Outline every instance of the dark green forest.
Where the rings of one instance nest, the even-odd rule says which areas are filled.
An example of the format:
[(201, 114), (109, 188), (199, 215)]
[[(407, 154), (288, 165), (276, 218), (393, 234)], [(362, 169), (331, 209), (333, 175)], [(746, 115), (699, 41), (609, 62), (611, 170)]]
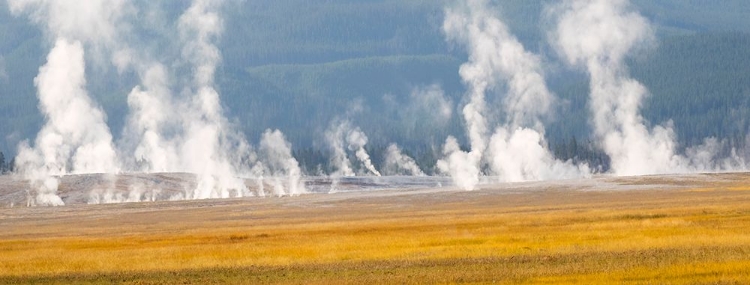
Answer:
[[(370, 139), (369, 149), (377, 166), (382, 160), (382, 151), (391, 143), (398, 143), (430, 173), (446, 135), (453, 135), (463, 140), (463, 128), (459, 111), (465, 102), (462, 96), (465, 90), (458, 75), (458, 68), (467, 58), (463, 50), (445, 42), (441, 29), (445, 1), (409, 0), (336, 0), (326, 1), (284, 0), (274, 1), (247, 0), (230, 2), (224, 11), (225, 31), (219, 43), (223, 58), (217, 81), (227, 115), (253, 143), (266, 128), (279, 128), (292, 143), (297, 157), (309, 173), (326, 170), (327, 152), (322, 135), (333, 119), (347, 119), (363, 129)], [(681, 148), (699, 144), (705, 137), (714, 136), (734, 147), (744, 148), (749, 125), (750, 107), (750, 2), (742, 0), (713, 1), (699, 0), (633, 0), (634, 7), (653, 23), (657, 38), (656, 44), (642, 49), (629, 60), (630, 72), (651, 92), (642, 109), (644, 118), (652, 124), (673, 122)], [(543, 18), (545, 1), (497, 0), (498, 14), (529, 50), (540, 54), (548, 67), (548, 84), (560, 99), (553, 112), (547, 119), (547, 142), (558, 157), (583, 161), (606, 169), (608, 160), (589, 139), (588, 82), (582, 71), (565, 67), (546, 40), (547, 21)], [(33, 81), (49, 47), (42, 32), (25, 18), (11, 16), (4, 1), (0, 0), (0, 145), (6, 165), (20, 141), (34, 138), (43, 120), (38, 111)], [(126, 95), (138, 83), (134, 74), (122, 74), (107, 66), (91, 65), (88, 90), (106, 112), (113, 135), (119, 138), (127, 114)], [(408, 107), (419, 104), (410, 93), (430, 85), (439, 85), (453, 104), (453, 115), (447, 122), (436, 123), (427, 113)], [(162, 9), (165, 22), (174, 21), (188, 3), (171, 1), (154, 5)], [(180, 50), (168, 48), (169, 36), (166, 32), (162, 40), (144, 41), (144, 49), (165, 49), (163, 56), (170, 60)]]

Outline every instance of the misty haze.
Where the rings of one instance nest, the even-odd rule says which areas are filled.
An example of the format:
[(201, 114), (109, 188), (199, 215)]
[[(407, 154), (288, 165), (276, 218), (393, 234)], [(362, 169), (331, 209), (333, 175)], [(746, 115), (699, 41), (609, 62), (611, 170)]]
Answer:
[(750, 173), (750, 1), (613, 0), (305, 1), (210, 0), (160, 1), (0, 0), (0, 226), (0, 283), (109, 284), (127, 282), (152, 284), (365, 283), (715, 283), (740, 284), (750, 282)]

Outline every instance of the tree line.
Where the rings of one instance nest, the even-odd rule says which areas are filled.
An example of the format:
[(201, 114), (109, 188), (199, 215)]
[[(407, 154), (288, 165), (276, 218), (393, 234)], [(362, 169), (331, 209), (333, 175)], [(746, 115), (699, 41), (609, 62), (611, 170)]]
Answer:
[(10, 159), (6, 161), (6, 158), (4, 153), (0, 151), (0, 175), (6, 175), (4, 174), (12, 173), (15, 169), (15, 157)]
[[(549, 143), (548, 147), (557, 159), (564, 161), (569, 161), (576, 164), (586, 164), (597, 173), (607, 172), (610, 168), (610, 158), (591, 140), (580, 141), (574, 138)], [(307, 147), (294, 150), (293, 155), (297, 160), (305, 173), (312, 176), (329, 174), (336, 170), (331, 163), (331, 150)], [(436, 165), (438, 160), (443, 157), (442, 150), (439, 146), (424, 144), (404, 146), (402, 151), (404, 155), (411, 157), (427, 175), (439, 175)], [(375, 144), (364, 147), (376, 168), (381, 170), (385, 160), (387, 145)], [(354, 157), (350, 156), (350, 162), (355, 172), (367, 173), (367, 171), (361, 168), (361, 163), (357, 162)], [(470, 148), (464, 145), (462, 149), (467, 150)], [(486, 170), (487, 174), (491, 174)]]

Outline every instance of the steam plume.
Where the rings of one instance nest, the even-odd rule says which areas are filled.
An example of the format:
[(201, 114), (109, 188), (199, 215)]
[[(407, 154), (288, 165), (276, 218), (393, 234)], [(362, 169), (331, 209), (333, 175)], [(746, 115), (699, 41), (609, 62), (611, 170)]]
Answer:
[[(402, 124), (406, 126), (406, 131), (413, 131), (422, 130), (430, 127), (433, 131), (445, 129), (453, 114), (454, 104), (450, 98), (445, 93), (441, 86), (436, 84), (431, 85), (416, 87), (411, 92), (409, 96), (409, 101), (405, 104), (393, 101), (388, 101), (398, 112), (399, 118)], [(389, 100), (391, 95), (385, 95), (384, 98)]]
[(189, 103), (190, 117), (184, 123), (185, 136), (181, 152), (187, 171), (197, 175), (198, 183), (193, 198), (218, 198), (229, 197), (232, 191), (237, 197), (248, 191), (242, 180), (238, 178), (237, 165), (233, 163), (229, 149), (244, 148), (247, 144), (242, 137), (231, 133), (223, 114), (219, 96), (214, 87), (214, 79), (216, 68), (221, 59), (219, 51), (214, 42), (218, 40), (224, 25), (218, 13), (221, 1), (195, 0), (179, 20), (180, 37), (184, 45), (182, 57), (191, 64), (194, 72), (192, 86), (187, 92), (192, 96)]
[[(258, 195), (264, 196), (264, 174), (271, 175), (272, 183), (277, 194), (284, 194), (286, 186), (290, 196), (306, 192), (300, 181), (301, 172), (297, 162), (291, 155), (291, 149), (280, 130), (266, 132), (261, 142), (261, 151), (265, 153), (264, 162), (260, 161), (244, 137), (226, 120), (214, 80), (216, 69), (222, 59), (216, 44), (223, 30), (223, 22), (220, 16), (221, 1), (207, 1), (197, 0), (179, 17), (178, 26), (183, 62), (188, 63), (193, 73), (189, 86), (179, 93), (180, 97), (173, 97), (170, 91), (169, 74), (163, 64), (146, 61), (137, 63), (143, 86), (135, 87), (128, 98), (131, 111), (129, 119), (129, 136), (135, 136), (138, 142), (135, 152), (136, 165), (143, 171), (180, 171), (196, 174), (197, 186), (186, 198), (200, 199), (250, 195), (241, 176), (248, 175), (258, 178)], [(159, 112), (161, 107), (173, 106), (175, 111)], [(288, 181), (282, 184), (280, 176), (287, 176)]]
[[(260, 144), (260, 153), (265, 155), (267, 164), (270, 171), (274, 176), (286, 177), (287, 180), (286, 185), (288, 190), (286, 194), (294, 196), (305, 193), (306, 191), (304, 186), (300, 179), (301, 177), (301, 170), (297, 161), (292, 155), (291, 146), (286, 140), (283, 134), (278, 130), (266, 130), (263, 135)], [(280, 193), (284, 193), (283, 188)]]
[(376, 169), (372, 163), (369, 153), (364, 149), (368, 141), (368, 137), (363, 133), (359, 127), (352, 127), (348, 120), (335, 120), (329, 127), (325, 134), (326, 141), (330, 147), (332, 152), (331, 157), (331, 164), (333, 168), (332, 177), (339, 177), (356, 176), (351, 164), (347, 150), (354, 153), (355, 157), (370, 174), (378, 176), (381, 176), (380, 172)]
[(565, 2), (555, 9), (560, 13), (553, 39), (560, 52), (570, 64), (585, 66), (590, 76), (592, 122), (595, 135), (610, 158), (612, 171), (618, 175), (630, 175), (653, 174), (685, 171), (686, 160), (675, 154), (676, 145), (675, 134), (670, 125), (647, 128), (639, 111), (643, 100), (647, 95), (646, 87), (630, 77), (624, 62), (625, 57), (637, 46), (653, 39), (653, 33), (647, 20), (631, 9), (627, 0), (578, 0)]
[(345, 149), (345, 145), (344, 136), (346, 136), (351, 124), (347, 121), (342, 121), (337, 124), (331, 124), (325, 133), (325, 139), (331, 149), (331, 166), (333, 167), (332, 176), (337, 177), (342, 177), (340, 176), (349, 177), (355, 175)]
[[(473, 190), (478, 182), (483, 160), (488, 159), (491, 171), (503, 181), (518, 181), (573, 177), (584, 175), (589, 172), (586, 166), (577, 166), (556, 160), (548, 150), (544, 138), (544, 127), (540, 120), (549, 110), (555, 98), (547, 88), (541, 70), (541, 60), (535, 55), (526, 51), (522, 45), (508, 30), (504, 23), (492, 14), (487, 0), (469, 0), (462, 3), (456, 8), (447, 10), (443, 29), (448, 40), (465, 46), (469, 54), (469, 61), (461, 66), (459, 73), (468, 88), (469, 103), (462, 110), (468, 129), (471, 150), (467, 152), (461, 151), (455, 139), (449, 138), (444, 149), (445, 159), (438, 162), (438, 168), (450, 174), (455, 184), (467, 190)], [(489, 135), (485, 97), (488, 92), (502, 93), (502, 109), (505, 115), (504, 123), (499, 126), (488, 141)]]
[(439, 160), (436, 165), (439, 171), (449, 174), (455, 186), (459, 187), (465, 190), (474, 190), (479, 181), (480, 165), (481, 154), (466, 152), (461, 149), (456, 137), (449, 136), (446, 140), (443, 150), (444, 158)]
[(55, 177), (69, 173), (116, 173), (119, 169), (110, 131), (105, 121), (107, 117), (90, 99), (84, 87), (86, 83), (84, 49), (85, 44), (98, 48), (112, 43), (115, 36), (113, 23), (120, 16), (118, 12), (124, 10), (122, 1), (87, 3), (76, 1), (10, 0), (9, 5), (12, 13), (17, 14), (28, 12), (32, 21), (44, 27), (47, 37), (53, 39), (54, 45), (47, 58), (47, 63), (41, 68), (35, 81), (38, 91), (39, 107), (45, 118), (45, 124), (37, 135), (34, 146), (24, 143), (19, 146), (17, 163), (19, 171), (24, 178), (30, 181), (32, 189), (37, 192), (35, 204), (46, 205), (62, 205), (63, 201), (56, 195), (59, 180)]
[[(484, 114), (486, 109), (485, 92), (492, 82), (492, 74), (479, 74), (487, 71), (478, 66), (464, 63), (460, 69), (460, 75), (469, 88), (469, 102), (462, 110), (470, 143), (470, 151), (466, 152), (460, 149), (455, 138), (449, 137), (446, 141), (443, 152), (446, 158), (438, 162), (437, 167), (443, 172), (449, 173), (456, 185), (467, 190), (473, 190), (479, 181), (480, 165), (483, 154), (487, 146), (487, 121)], [(449, 41), (464, 41), (462, 30), (467, 23), (464, 12), (451, 9), (447, 9), (443, 25), (443, 29)], [(474, 1), (466, 4), (458, 9), (465, 9), (474, 4), (485, 4)]]
[(166, 126), (175, 124), (174, 119), (176, 115), (173, 111), (174, 104), (171, 98), (168, 81), (168, 72), (162, 64), (153, 64), (140, 74), (143, 87), (139, 86), (134, 87), (128, 96), (128, 105), (130, 110), (126, 127), (123, 136), (124, 144), (127, 149), (124, 153), (132, 153), (132, 157), (128, 157), (128, 161), (132, 161), (131, 169), (143, 172), (162, 172), (173, 171), (177, 169), (178, 155), (174, 142), (167, 140), (164, 136)]
[(508, 182), (531, 181), (558, 179), (567, 179), (588, 176), (591, 172), (587, 165), (575, 165), (568, 161), (560, 161), (553, 156), (548, 149), (541, 132), (526, 128), (519, 128), (511, 132), (503, 127), (498, 127), (490, 142), (490, 148), (488, 152), (490, 156), (490, 165), (493, 172), (499, 176), (500, 181)]
[(419, 176), (425, 176), (424, 172), (418, 166), (414, 159), (402, 153), (402, 150), (395, 144), (390, 144), (386, 151), (385, 158), (383, 168), (383, 172), (388, 175), (396, 175)]
[[(18, 163), (21, 174), (29, 180), (36, 196), (29, 204), (62, 205), (62, 201), (56, 194), (59, 182), (57, 177), (69, 173), (116, 173), (122, 170), (144, 172), (187, 172), (196, 174), (197, 187), (174, 199), (222, 198), (250, 195), (240, 175), (260, 175), (258, 195), (264, 195), (262, 174), (267, 171), (272, 176), (274, 189), (294, 195), (306, 192), (300, 180), (301, 172), (298, 164), (291, 154), (291, 149), (280, 131), (267, 132), (261, 142), (261, 150), (265, 152), (268, 166), (259, 161), (244, 137), (230, 125), (224, 115), (214, 80), (216, 69), (222, 59), (216, 44), (223, 30), (223, 23), (219, 13), (222, 1), (194, 0), (177, 22), (179, 44), (182, 48), (181, 62), (171, 65), (153, 59), (153, 54), (130, 47), (130, 25), (123, 20), (127, 14), (137, 15), (139, 11), (123, 0), (96, 2), (65, 0), (10, 0), (9, 6), (14, 14), (28, 13), (31, 20), (44, 28), (46, 36), (54, 41), (54, 47), (35, 82), (39, 90), (40, 108), (47, 120), (33, 146), (26, 142), (19, 145)], [(89, 97), (85, 89), (85, 51), (93, 51), (89, 57), (99, 59), (108, 57), (120, 73), (132, 67), (142, 80), (128, 95), (128, 104), (130, 108), (119, 151), (124, 161), (119, 161), (106, 120), (106, 116)], [(111, 183), (92, 189), (90, 203), (154, 200), (159, 189), (152, 190), (150, 198), (144, 198), (143, 187), (134, 186), (127, 197), (107, 187), (115, 187)], [(169, 66), (186, 67), (193, 71), (192, 78), (184, 89), (172, 96)], [(280, 176), (288, 176), (285, 183)]]
[[(187, 87), (176, 98), (171, 94), (169, 72), (161, 62), (148, 60), (149, 56), (129, 50), (126, 57), (132, 61), (141, 78), (141, 86), (136, 86), (129, 95), (128, 102), (131, 109), (125, 136), (130, 142), (124, 143), (133, 149), (136, 170), (147, 172), (186, 172), (196, 174), (197, 187), (185, 197), (195, 199), (248, 196), (248, 190), (240, 176), (246, 174), (262, 176), (264, 166), (256, 158), (245, 138), (227, 122), (214, 81), (216, 68), (221, 61), (221, 55), (215, 43), (220, 37), (223, 30), (223, 22), (220, 15), (221, 1), (194, 1), (178, 20), (179, 42), (182, 46), (182, 62), (188, 64), (193, 72), (192, 77)], [(245, 167), (250, 164), (255, 164), (251, 170)], [(259, 195), (265, 194), (260, 188)], [(259, 186), (263, 186), (261, 177)]]
[(363, 165), (369, 172), (377, 176), (382, 176), (374, 166), (371, 161), (370, 156), (364, 148), (368, 141), (368, 137), (363, 133), (359, 127), (356, 127), (348, 132), (346, 139), (347, 139), (348, 147), (350, 151), (354, 151), (356, 157)]

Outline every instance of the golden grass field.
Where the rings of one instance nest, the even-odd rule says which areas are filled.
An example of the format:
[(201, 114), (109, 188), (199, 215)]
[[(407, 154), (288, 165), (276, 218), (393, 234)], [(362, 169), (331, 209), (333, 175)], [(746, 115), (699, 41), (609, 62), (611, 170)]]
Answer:
[(541, 184), (520, 188), (493, 186), (470, 192), (434, 189), (308, 195), (298, 197), (68, 206), (56, 208), (0, 208), (0, 284), (112, 284), (203, 284), (220, 283), (243, 284), (274, 283), (290, 284), (453, 283), (604, 284), (621, 283), (650, 284), (750, 284), (750, 174), (716, 174), (673, 177), (596, 178), (612, 185), (638, 186), (632, 190), (577, 189), (574, 182), (563, 187)]

